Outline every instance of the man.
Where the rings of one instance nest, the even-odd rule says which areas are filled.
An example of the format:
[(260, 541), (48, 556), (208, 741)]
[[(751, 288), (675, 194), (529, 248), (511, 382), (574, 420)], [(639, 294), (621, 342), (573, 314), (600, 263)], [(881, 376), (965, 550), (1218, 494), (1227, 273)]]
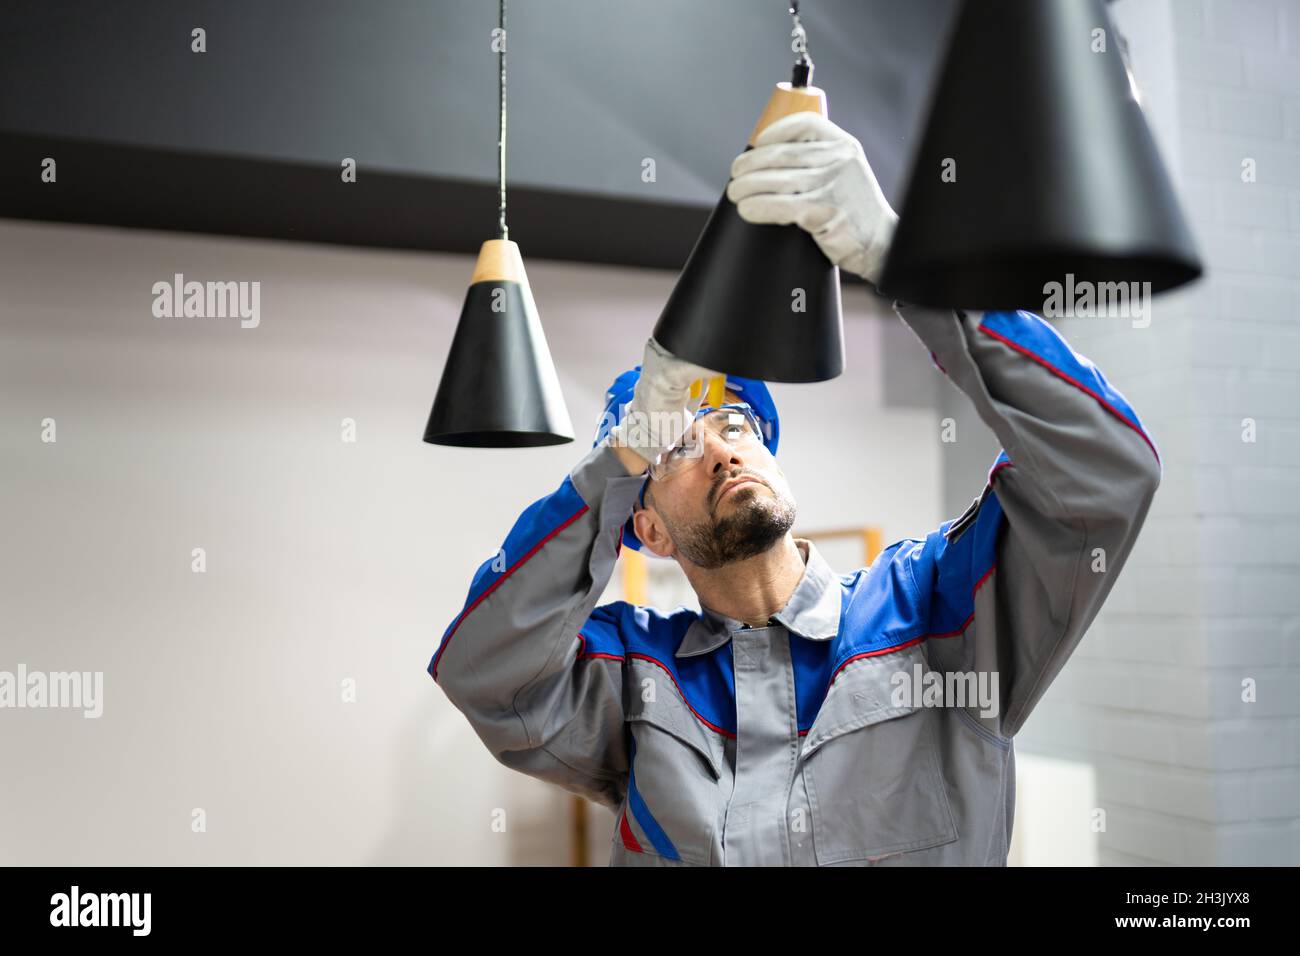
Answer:
[[(1081, 639), (1127, 559), (1161, 477), (1157, 449), (1123, 396), (1043, 320), (1027, 312), (973, 314), (927, 310), (896, 302), (894, 308), (1003, 444), (982, 491), (965, 513), (925, 536), (892, 543), (868, 568), (837, 575), (808, 540), (792, 537), (796, 500), (775, 457), (779, 422), (764, 384), (730, 376), (721, 408), (693, 396), (691, 385), (714, 374), (647, 343), (643, 365), (616, 380), (596, 443), (555, 492), (527, 508), (507, 537), (501, 554), (478, 569), (464, 608), (448, 628), (428, 669), (500, 762), (609, 806), (619, 818), (611, 843), (611, 865), (1006, 865), (1014, 802), (1013, 737)], [(895, 219), (855, 138), (820, 116), (800, 114), (773, 123), (733, 165), (728, 194), (749, 221), (799, 224), (836, 264), (876, 283)], [(624, 542), (677, 561), (699, 598), (703, 613), (681, 607), (668, 614), (619, 601), (596, 607)], [(995, 689), (992, 700), (900, 692), (938, 686)]]

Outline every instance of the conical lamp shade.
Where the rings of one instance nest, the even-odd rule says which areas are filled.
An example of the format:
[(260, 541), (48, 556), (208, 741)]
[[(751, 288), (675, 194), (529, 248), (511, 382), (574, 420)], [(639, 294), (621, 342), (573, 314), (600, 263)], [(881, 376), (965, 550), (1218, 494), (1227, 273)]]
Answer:
[(530, 290), (518, 246), (513, 241), (497, 239), (483, 242), (423, 439), (428, 443), (467, 447), (528, 447), (558, 444), (574, 440), (573, 429)]
[(1201, 275), (1201, 263), (1140, 106), (1134, 96), (1115, 32), (1101, 0), (966, 0), (955, 26), (880, 285), (882, 294), (928, 306), (1042, 310), (1048, 282), (1151, 282), (1151, 293), (1173, 288)]
[[(752, 224), (744, 220), (724, 191), (695, 245), (653, 332), (655, 339), (676, 356), (717, 371), (769, 381), (814, 382), (834, 378), (844, 370), (844, 352), (839, 273), (806, 231), (795, 225)], [(796, 87), (779, 83), (750, 138), (747, 150), (765, 126), (790, 113), (808, 109), (826, 115), (825, 93), (815, 87)]]

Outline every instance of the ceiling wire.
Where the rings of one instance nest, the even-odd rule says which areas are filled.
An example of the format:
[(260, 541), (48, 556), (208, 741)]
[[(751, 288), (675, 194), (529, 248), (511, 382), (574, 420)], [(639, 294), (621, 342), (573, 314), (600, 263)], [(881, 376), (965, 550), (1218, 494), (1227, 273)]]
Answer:
[(506, 222), (506, 188), (505, 155), (507, 122), (506, 99), (506, 0), (499, 0), (499, 89), (500, 93), (498, 151), (499, 183), (499, 206), (498, 235), (500, 239), (508, 239), (508, 228)]
[(792, 49), (799, 54), (793, 69), (791, 85), (797, 88), (807, 86), (811, 81), (814, 65), (807, 52), (807, 35), (800, 18), (798, 0), (790, 0), (790, 6), (788, 11), (793, 21), (793, 27), (791, 35), (794, 39)]

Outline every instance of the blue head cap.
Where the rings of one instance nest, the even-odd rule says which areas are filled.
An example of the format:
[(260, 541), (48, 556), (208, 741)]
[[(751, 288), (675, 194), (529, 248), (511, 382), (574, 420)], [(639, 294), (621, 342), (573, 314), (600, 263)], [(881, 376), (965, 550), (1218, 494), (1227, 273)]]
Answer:
[[(761, 380), (725, 375), (725, 386), (750, 406), (763, 428), (764, 445), (775, 456), (779, 439), (779, 417), (772, 397), (765, 383)], [(605, 439), (609, 432), (621, 419), (627, 405), (631, 402), (635, 385), (639, 378), (641, 365), (620, 374), (606, 392), (605, 408), (593, 442), (593, 448)], [(633, 528), (633, 523), (630, 517), (625, 525), (622, 540), (625, 545), (639, 551), (642, 545)], [(651, 479), (647, 476), (640, 493), (640, 502), (644, 506), (645, 489)]]

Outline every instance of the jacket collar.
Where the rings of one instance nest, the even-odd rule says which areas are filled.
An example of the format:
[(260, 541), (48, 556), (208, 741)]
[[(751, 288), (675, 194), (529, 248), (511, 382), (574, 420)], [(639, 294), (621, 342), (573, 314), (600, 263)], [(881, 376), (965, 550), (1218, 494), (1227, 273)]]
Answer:
[[(791, 632), (807, 639), (825, 641), (838, 635), (842, 592), (838, 578), (808, 538), (794, 538), (805, 562), (805, 571), (787, 603), (772, 619), (784, 626)], [(675, 656), (688, 657), (709, 653), (727, 642), (733, 633), (745, 626), (742, 621), (730, 618), (702, 605), (702, 613), (688, 628)]]

